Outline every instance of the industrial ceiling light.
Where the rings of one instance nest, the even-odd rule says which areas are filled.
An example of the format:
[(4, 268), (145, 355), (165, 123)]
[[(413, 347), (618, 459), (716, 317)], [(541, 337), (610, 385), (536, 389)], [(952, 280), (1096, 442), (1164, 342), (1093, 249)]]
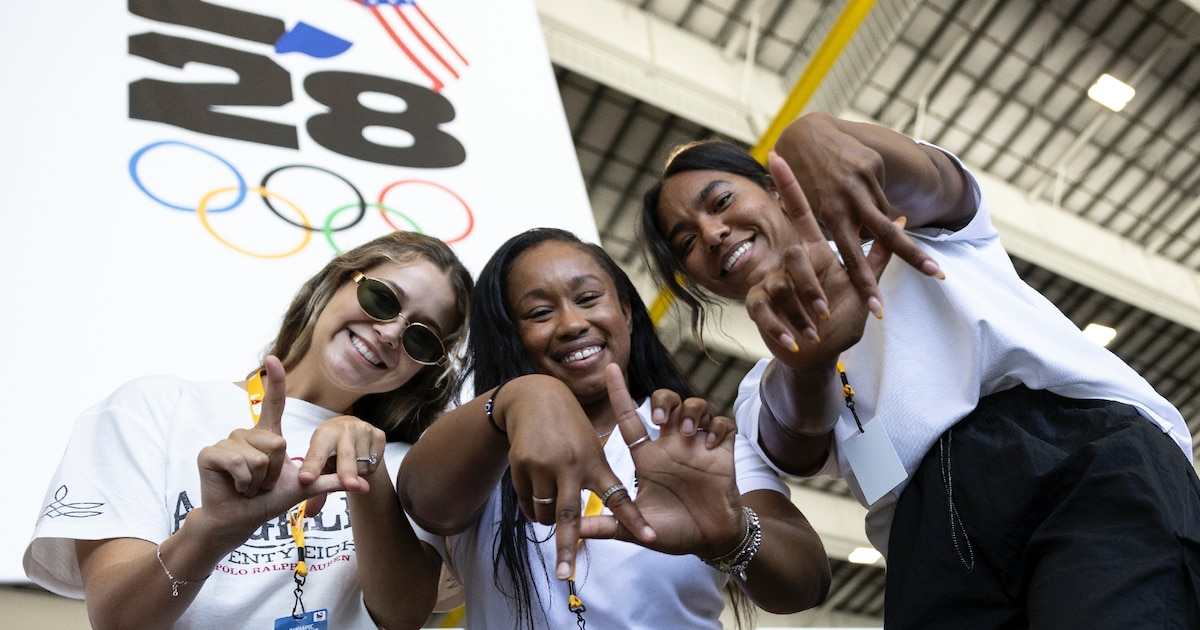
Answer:
[(1084, 335), (1091, 340), (1104, 348), (1115, 338), (1117, 331), (1113, 328), (1095, 323), (1089, 323), (1083, 330)]
[(867, 547), (857, 547), (851, 551), (847, 558), (849, 562), (859, 564), (875, 564), (882, 556), (877, 550)]
[(1115, 112), (1119, 112), (1128, 104), (1135, 94), (1134, 88), (1106, 73), (1101, 75), (1089, 89), (1087, 93), (1090, 98)]

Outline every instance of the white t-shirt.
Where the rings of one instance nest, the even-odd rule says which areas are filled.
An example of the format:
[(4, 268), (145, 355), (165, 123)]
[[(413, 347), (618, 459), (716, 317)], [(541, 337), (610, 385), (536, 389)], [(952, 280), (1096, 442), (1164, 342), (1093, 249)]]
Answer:
[[(1130, 404), (1168, 433), (1191, 462), (1191, 435), (1180, 413), (1136, 372), (1108, 350), (1091, 341), (1047, 299), (1019, 278), (1000, 240), (973, 176), (965, 168), (978, 202), (978, 211), (966, 228), (956, 231), (920, 227), (907, 232), (942, 265), (946, 280), (929, 278), (898, 259), (888, 265), (878, 283), (886, 310), (883, 320), (868, 318), (861, 341), (841, 355), (861, 422), (880, 419), (910, 477), (939, 436), (974, 409), (981, 397), (1023, 384), (1034, 390), (1048, 390), (1073, 399), (1106, 399)], [(769, 360), (763, 359), (749, 372), (740, 385), (734, 411), (749, 440), (758, 448), (759, 382)], [(855, 474), (839, 445), (858, 431), (850, 411), (843, 409), (835, 434), (835, 447), (820, 474), (845, 478), (856, 497), (866, 505)], [(867, 536), (885, 554), (894, 506), (907, 483), (907, 478), (868, 508)]]
[[(721, 589), (730, 577), (709, 567), (694, 555), (675, 556), (651, 551), (635, 544), (612, 540), (587, 540), (576, 559), (577, 593), (588, 610), (583, 614), (589, 628), (707, 628), (721, 628), (719, 618), (724, 606)], [(442, 555), (462, 582), (466, 597), (466, 627), (511, 628), (522, 627), (511, 604), (499, 588), (508, 588), (507, 573), (498, 585), (493, 567), (495, 538), (500, 522), (500, 493), (498, 488), (483, 508), (480, 520), (465, 532), (449, 537)], [(576, 616), (567, 609), (568, 584), (553, 577), (556, 552), (553, 528), (534, 523), (532, 536), (543, 543), (530, 548), (535, 628), (559, 629), (576, 627)], [(788, 488), (739, 434), (734, 448), (738, 489), (742, 494), (761, 489), (773, 490), (788, 496)], [(636, 497), (633, 460), (618, 428), (603, 447), (608, 463), (632, 496)], [(650, 407), (648, 399), (637, 409), (652, 439), (658, 438), (658, 428), (649, 421)]]
[[(63, 458), (50, 483), (32, 539), (24, 554), (24, 569), (32, 581), (55, 593), (82, 599), (83, 593), (74, 541), (137, 537), (157, 544), (179, 529), (188, 511), (201, 503), (197, 455), (200, 449), (227, 437), (234, 429), (252, 426), (246, 391), (231, 382), (190, 382), (166, 375), (134, 379), (78, 417)], [(283, 513), (220, 561), (175, 628), (271, 628), (274, 620), (293, 612), (293, 573), (298, 554)], [(308, 610), (328, 609), (330, 628), (375, 628), (363, 603), (358, 583), (356, 557), (346, 493), (330, 493), (322, 511), (306, 520), (306, 560), (310, 571), (303, 589), (303, 603)], [(301, 400), (288, 398), (281, 424), (292, 457), (304, 457), (312, 431), (321, 423), (339, 414)], [(408, 444), (388, 443), (383, 454), (391, 471), (397, 470)], [(441, 547), (441, 538), (416, 530), (433, 546)], [(170, 589), (170, 580), (163, 573), (160, 582), (146, 587)]]

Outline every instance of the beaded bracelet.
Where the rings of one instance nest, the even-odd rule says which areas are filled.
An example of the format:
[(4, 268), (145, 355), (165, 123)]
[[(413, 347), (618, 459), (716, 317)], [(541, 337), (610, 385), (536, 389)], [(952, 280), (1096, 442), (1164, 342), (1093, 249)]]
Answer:
[(156, 556), (166, 575), (171, 581), (172, 597), (179, 597), (179, 587), (192, 583), (205, 581), (208, 576), (199, 580), (188, 581), (175, 578), (165, 564), (161, 556), (161, 543), (156, 549)]
[(749, 564), (756, 555), (761, 545), (762, 535), (760, 521), (756, 514), (750, 507), (742, 506), (746, 521), (746, 530), (743, 538), (733, 550), (717, 558), (711, 559), (701, 558), (707, 565), (721, 572), (736, 576), (744, 581), (746, 577), (745, 572)]
[(494, 403), (500, 391), (508, 381), (504, 381), (498, 386), (494, 390), (485, 404), (485, 409), (486, 417), (493, 429), (500, 434), (507, 437), (507, 432), (500, 428), (493, 415)]

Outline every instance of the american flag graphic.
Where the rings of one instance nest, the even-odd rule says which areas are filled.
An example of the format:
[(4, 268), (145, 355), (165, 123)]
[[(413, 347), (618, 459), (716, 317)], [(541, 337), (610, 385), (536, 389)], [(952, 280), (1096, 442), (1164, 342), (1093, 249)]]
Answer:
[(469, 65), (468, 61), (414, 0), (352, 0), (369, 9), (390, 38), (400, 50), (431, 82), (431, 89), (436, 92), (440, 91), (448, 81), (460, 78), (460, 70)]

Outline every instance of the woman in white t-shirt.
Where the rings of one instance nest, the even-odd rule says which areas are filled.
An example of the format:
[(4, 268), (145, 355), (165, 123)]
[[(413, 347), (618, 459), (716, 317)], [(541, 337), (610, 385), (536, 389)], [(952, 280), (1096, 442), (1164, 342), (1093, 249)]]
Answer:
[(396, 231), (335, 257), (298, 291), (263, 362), (245, 381), (192, 382), (161, 375), (131, 381), (79, 417), (23, 560), (30, 579), (57, 593), (84, 598), (94, 627), (181, 628), (316, 628), (421, 627), (436, 604), (440, 576), (439, 538), (418, 539), (397, 501), (391, 476), (408, 446), (445, 406), (457, 388), (458, 375), (446, 356), (462, 339), (472, 278), (450, 248), (436, 238)]
[(484, 267), (472, 296), (470, 360), (477, 398), (445, 414), (416, 444), (402, 465), (397, 490), (416, 523), (448, 537), (444, 557), (463, 583), (468, 627), (560, 629), (566, 627), (720, 629), (725, 589), (747, 614), (746, 600), (772, 612), (790, 613), (817, 605), (829, 590), (830, 566), (815, 531), (788, 497), (786, 486), (723, 416), (714, 418), (662, 344), (631, 281), (603, 249), (562, 230), (543, 228), (520, 233), (501, 246)]
[[(888, 562), (885, 625), (890, 628), (1200, 628), (1200, 486), (1191, 463), (1191, 436), (1180, 413), (1119, 357), (1086, 339), (1070, 320), (1019, 278), (1002, 246), (974, 177), (953, 155), (885, 128), (813, 114), (793, 122), (781, 136), (767, 170), (739, 147), (719, 142), (693, 143), (672, 154), (659, 181), (644, 196), (642, 230), (660, 281), (692, 309), (694, 331), (702, 325), (704, 307), (717, 297), (743, 302), (775, 358), (761, 361), (742, 383), (735, 409), (739, 422), (774, 465), (788, 474), (842, 476), (867, 510), (867, 534)], [(859, 248), (862, 236), (876, 239), (867, 254)], [(909, 264), (887, 264), (892, 251)]]

